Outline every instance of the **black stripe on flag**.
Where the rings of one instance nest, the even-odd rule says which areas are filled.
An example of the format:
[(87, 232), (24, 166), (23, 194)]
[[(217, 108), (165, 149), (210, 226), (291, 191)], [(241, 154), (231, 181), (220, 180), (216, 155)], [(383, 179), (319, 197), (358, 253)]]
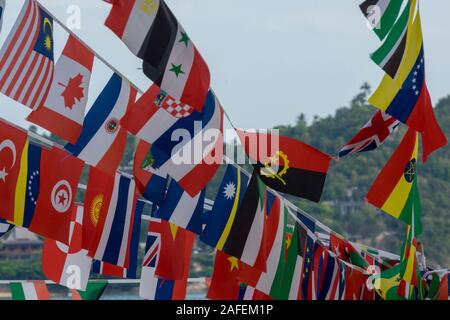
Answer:
[(393, 80), (396, 76), (399, 68), (405, 51), (406, 46), (407, 34), (407, 29), (394, 53), (383, 67), (382, 68)]
[(178, 21), (171, 11), (163, 1), (161, 1), (155, 20), (142, 46), (138, 56), (144, 60), (143, 65), (144, 74), (152, 80), (156, 84), (160, 87), (165, 70), (173, 47), (175, 42), (178, 30)]
[(228, 237), (223, 248), (223, 251), (228, 254), (237, 258), (241, 257), (257, 211), (259, 199), (258, 176), (254, 174), (252, 176), (241, 204), (238, 209)]

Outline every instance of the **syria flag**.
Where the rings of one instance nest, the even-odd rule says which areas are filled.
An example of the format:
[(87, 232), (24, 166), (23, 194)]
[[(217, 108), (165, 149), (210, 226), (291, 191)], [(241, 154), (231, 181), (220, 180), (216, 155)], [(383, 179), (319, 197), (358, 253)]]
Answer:
[(144, 73), (156, 84), (173, 97), (191, 106), (199, 112), (202, 108), (207, 95), (210, 83), (210, 74), (208, 66), (181, 25), (163, 0), (144, 1), (140, 0), (117, 0), (113, 1), (106, 1), (113, 5), (105, 24), (110, 29), (124, 42), (133, 54), (143, 59)]
[(56, 64), (53, 81), (48, 95), (46, 101), (35, 111), (28, 116), (27, 120), (36, 124), (48, 130), (67, 141), (74, 144), (80, 135), (82, 130), (88, 95), (88, 91), (94, 59), (93, 53), (82, 44), (74, 37), (70, 35), (61, 56)]
[(63, 243), (69, 246), (69, 238), (71, 217), (78, 184), (82, 171), (84, 162), (57, 148), (49, 150), (42, 149), (40, 177), (40, 190), (38, 199), (36, 204), (35, 213), (29, 226), (29, 230), (40, 235)]
[(0, 120), (0, 218), (2, 218), (10, 221), (14, 220), (15, 201), (16, 187), (19, 176), (21, 165), (22, 152), (27, 141), (27, 134), (23, 131)]
[(82, 248), (82, 235), (83, 213), (83, 205), (75, 205), (71, 218), (69, 246), (51, 239), (45, 239), (42, 255), (42, 270), (46, 277), (56, 283), (71, 289), (86, 290), (89, 278), (92, 262), (92, 258), (88, 257), (88, 251)]

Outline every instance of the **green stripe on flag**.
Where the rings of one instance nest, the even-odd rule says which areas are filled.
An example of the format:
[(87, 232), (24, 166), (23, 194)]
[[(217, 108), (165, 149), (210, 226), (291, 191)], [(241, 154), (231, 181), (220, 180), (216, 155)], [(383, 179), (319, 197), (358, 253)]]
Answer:
[(23, 287), (21, 283), (15, 282), (16, 283), (12, 282), (14, 283), (10, 283), (10, 288), (13, 301), (14, 300), (26, 300), (26, 299)]

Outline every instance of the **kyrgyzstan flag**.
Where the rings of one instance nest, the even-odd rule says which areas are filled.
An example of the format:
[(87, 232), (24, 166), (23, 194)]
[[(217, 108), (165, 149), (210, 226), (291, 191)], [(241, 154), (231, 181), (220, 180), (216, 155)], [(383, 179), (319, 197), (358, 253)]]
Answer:
[(22, 152), (27, 141), (27, 134), (23, 131), (10, 125), (3, 121), (0, 121), (0, 217), (7, 220), (12, 221), (14, 217), (14, 211), (16, 187), (20, 170)]
[(46, 102), (28, 116), (27, 120), (36, 124), (50, 131), (71, 143), (75, 143), (81, 134), (88, 96), (88, 91), (94, 59), (93, 53), (71, 35), (69, 37), (61, 56), (56, 64), (54, 77)]
[(40, 191), (36, 206), (34, 215), (29, 228), (31, 231), (50, 239), (56, 240), (65, 244), (69, 245), (70, 222), (78, 184), (82, 171), (84, 163), (66, 152), (57, 148), (49, 150), (43, 150), (41, 158), (40, 187)]
[(70, 242), (68, 246), (52, 239), (45, 239), (42, 255), (42, 270), (46, 277), (54, 282), (71, 289), (86, 290), (89, 278), (92, 260), (88, 255), (88, 251), (82, 248), (82, 233), (83, 215), (84, 211), (82, 205), (75, 205), (71, 218), (70, 231)]
[(268, 187), (281, 192), (314, 201), (319, 203), (329, 167), (332, 158), (328, 155), (300, 141), (288, 137), (273, 135), (265, 133), (246, 132), (239, 130), (237, 132), (246, 153), (252, 162), (256, 173), (259, 177)]

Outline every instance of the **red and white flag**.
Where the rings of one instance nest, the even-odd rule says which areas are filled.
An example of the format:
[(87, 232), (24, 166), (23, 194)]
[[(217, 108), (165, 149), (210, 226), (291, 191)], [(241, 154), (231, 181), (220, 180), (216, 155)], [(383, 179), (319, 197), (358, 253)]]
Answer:
[(53, 38), (53, 19), (43, 10), (39, 6), (35, 0), (27, 0), (22, 9), (16, 22), (6, 40), (0, 52), (0, 92), (19, 102), (33, 109), (38, 108), (45, 99), (52, 81), (54, 69)]
[(29, 228), (31, 231), (50, 239), (69, 244), (69, 238), (71, 217), (78, 184), (82, 171), (84, 163), (66, 152), (56, 148), (50, 150), (42, 150), (41, 160), (40, 183), (40, 189), (37, 201), (34, 215)]
[(81, 134), (88, 96), (88, 92), (90, 80), (94, 59), (94, 54), (74, 37), (70, 35), (61, 56), (56, 64), (55, 75), (46, 100), (43, 105), (29, 115), (27, 120), (36, 124), (50, 131), (71, 143), (75, 143)]
[(73, 210), (72, 219), (70, 226), (70, 242), (68, 246), (60, 242), (50, 239), (45, 239), (42, 255), (42, 270), (47, 278), (63, 286), (73, 289), (85, 291), (88, 283), (92, 262), (92, 258), (88, 257), (88, 251), (82, 248), (82, 229), (84, 209), (82, 205), (76, 205)]

